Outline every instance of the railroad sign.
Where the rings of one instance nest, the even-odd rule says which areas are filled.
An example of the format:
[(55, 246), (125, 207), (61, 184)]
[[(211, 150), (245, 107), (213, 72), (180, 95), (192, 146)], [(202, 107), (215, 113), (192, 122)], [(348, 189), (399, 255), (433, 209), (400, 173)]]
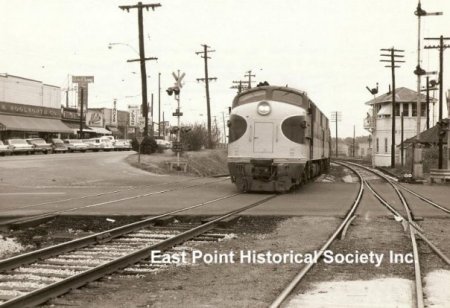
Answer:
[(185, 73), (182, 73), (180, 77), (180, 72), (178, 69), (178, 74), (175, 74), (175, 72), (172, 73), (173, 77), (174, 77), (176, 82), (175, 85), (177, 87), (181, 89), (182, 87), (182, 86), (181, 82), (184, 77), (185, 77)]
[(139, 146), (141, 144), (144, 139), (144, 137), (140, 136), (142, 137), (136, 137), (136, 141), (137, 139)]
[(181, 152), (182, 150), (182, 143), (180, 142), (175, 142), (177, 141), (173, 142), (172, 149), (175, 152)]
[(175, 112), (171, 114), (174, 116), (183, 116), (183, 113), (181, 112)]

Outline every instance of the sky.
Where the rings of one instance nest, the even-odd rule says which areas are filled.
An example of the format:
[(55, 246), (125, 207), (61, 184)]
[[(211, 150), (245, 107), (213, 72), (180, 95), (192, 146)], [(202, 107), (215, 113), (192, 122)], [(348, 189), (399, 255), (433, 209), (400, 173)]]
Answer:
[[(211, 109), (219, 127), (223, 127), (223, 115), (227, 116), (236, 89), (231, 89), (233, 80), (248, 80), (243, 76), (251, 69), (255, 82), (266, 81), (273, 85), (289, 86), (305, 92), (328, 117), (334, 111), (340, 111), (343, 119), (339, 124), (339, 137), (352, 136), (355, 125), (356, 135), (369, 135), (363, 128), (363, 120), (368, 109), (364, 103), (373, 98), (365, 86), (372, 88), (379, 82), (379, 94), (387, 92), (391, 79), (391, 71), (380, 62), (380, 48), (404, 49), (405, 61), (396, 71), (396, 86), (417, 89), (417, 80), (413, 72), (417, 63), (417, 18), (414, 14), (417, 4), (416, 0), (192, 0), (162, 0), (143, 3), (160, 3), (161, 7), (144, 12), (144, 31), (146, 57), (158, 57), (158, 61), (147, 61), (148, 98), (154, 93), (155, 117), (158, 111), (158, 73), (161, 73), (161, 111), (174, 125), (177, 119), (170, 116), (176, 107), (175, 99), (164, 90), (174, 84), (172, 73), (178, 70), (186, 74), (181, 94), (181, 109), (184, 123), (206, 123), (206, 103), (205, 84), (195, 80), (204, 77), (204, 61), (195, 51), (202, 51), (202, 43), (210, 46), (209, 77), (217, 77), (217, 81), (210, 82)], [(120, 110), (126, 110), (128, 104), (141, 104), (141, 86), (139, 62), (127, 63), (127, 59), (137, 59), (138, 41), (137, 10), (123, 11), (117, 6), (137, 4), (129, 0), (0, 0), (0, 72), (42, 81), (65, 89), (73, 85), (68, 83), (71, 75), (93, 75), (96, 81), (89, 86), (89, 107), (112, 107), (114, 98)], [(421, 37), (450, 36), (450, 1), (434, 0), (422, 0), (422, 8), (429, 12), (442, 11), (444, 16), (429, 16), (422, 18)], [(428, 71), (438, 70), (438, 50), (432, 49), (421, 52), (421, 66)], [(450, 68), (447, 63), (444, 67), (444, 90), (450, 87)], [(75, 101), (71, 91), (70, 102)], [(422, 40), (420, 45), (431, 44)]]

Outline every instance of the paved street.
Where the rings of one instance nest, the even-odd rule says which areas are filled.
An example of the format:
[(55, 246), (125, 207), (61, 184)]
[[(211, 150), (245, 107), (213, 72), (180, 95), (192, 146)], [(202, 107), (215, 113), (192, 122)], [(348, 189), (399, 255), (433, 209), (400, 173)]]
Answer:
[[(3, 217), (31, 215), (51, 212), (72, 215), (155, 215), (237, 193), (236, 189), (229, 179), (219, 178), (197, 178), (185, 176), (163, 175), (152, 174), (129, 166), (123, 159), (133, 152), (115, 152), (101, 153), (78, 153), (55, 155), (39, 155), (2, 157), (0, 161), (0, 212)], [(354, 183), (340, 183), (311, 183), (294, 192), (282, 195), (244, 213), (251, 215), (343, 216), (355, 197), (358, 185)], [(190, 215), (217, 215), (256, 201), (263, 199), (266, 194), (242, 194), (185, 212)], [(409, 186), (443, 205), (447, 204), (450, 194), (448, 187), (442, 186), (421, 186)], [(367, 192), (358, 213), (364, 217), (381, 216), (390, 214)], [(420, 216), (440, 216), (442, 213), (430, 207), (422, 205), (416, 197), (407, 196)], [(388, 187), (381, 183), (376, 185), (377, 189), (388, 191)], [(392, 193), (393, 204), (398, 203)]]

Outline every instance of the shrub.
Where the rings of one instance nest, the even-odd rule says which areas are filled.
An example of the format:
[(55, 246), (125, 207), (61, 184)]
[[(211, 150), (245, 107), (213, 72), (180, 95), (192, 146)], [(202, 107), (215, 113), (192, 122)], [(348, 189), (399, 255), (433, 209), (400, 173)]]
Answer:
[[(202, 147), (207, 147), (208, 143), (208, 133), (207, 128), (203, 125), (199, 124), (195, 124), (189, 128), (191, 128), (191, 130), (187, 132), (181, 132), (181, 141), (183, 145), (183, 150), (194, 151), (198, 151), (202, 149)], [(217, 145), (219, 137), (219, 133), (217, 128), (213, 127), (212, 130), (212, 146), (213, 148)]]
[[(154, 138), (149, 136), (145, 136), (144, 139), (141, 144), (141, 149), (140, 153), (143, 154), (151, 154), (157, 151), (158, 146)], [(135, 137), (132, 141), (132, 149), (137, 152), (139, 148), (139, 144), (136, 138)]]

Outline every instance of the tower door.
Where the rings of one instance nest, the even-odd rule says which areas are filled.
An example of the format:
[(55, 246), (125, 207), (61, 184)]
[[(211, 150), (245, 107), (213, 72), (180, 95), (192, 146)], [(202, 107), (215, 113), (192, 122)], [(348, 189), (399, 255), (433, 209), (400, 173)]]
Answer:
[(255, 153), (273, 153), (273, 123), (259, 122), (255, 122), (254, 131), (253, 145), (253, 149)]

